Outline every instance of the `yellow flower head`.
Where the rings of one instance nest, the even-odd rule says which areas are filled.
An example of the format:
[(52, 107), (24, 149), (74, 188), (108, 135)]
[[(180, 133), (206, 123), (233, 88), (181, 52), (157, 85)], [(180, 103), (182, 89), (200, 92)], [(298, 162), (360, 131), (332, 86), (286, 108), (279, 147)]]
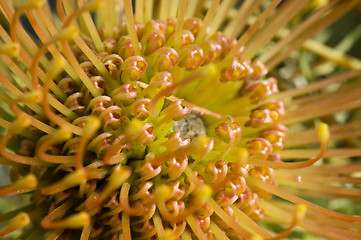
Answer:
[[(308, 1), (304, 0), (241, 0), (136, 0), (133, 7), (131, 0), (38, 0), (20, 1), (2, 0), (0, 4), (1, 21), (0, 34), (0, 164), (11, 166), (10, 174), (11, 184), (0, 187), (0, 198), (22, 194), (31, 196), (27, 206), (0, 214), (4, 226), (0, 231), (0, 238), (17, 231), (21, 239), (220, 239), (285, 239), (298, 226), (314, 234), (335, 239), (361, 239), (360, 216), (342, 214), (320, 206), (305, 199), (361, 198), (361, 190), (355, 186), (361, 180), (356, 175), (361, 165), (347, 158), (361, 155), (353, 138), (360, 136), (360, 121), (346, 123), (331, 116), (342, 111), (356, 112), (360, 107), (360, 83), (353, 79), (361, 74), (361, 62), (309, 39), (358, 5), (359, 0)], [(321, 64), (348, 71), (296, 88), (279, 91), (276, 76), (282, 76), (279, 65), (301, 46), (326, 62)], [(269, 223), (283, 226), (282, 230), (265, 226)], [(324, 90), (329, 85), (338, 83), (336, 87)], [(24, 18), (32, 27), (25, 27)]]

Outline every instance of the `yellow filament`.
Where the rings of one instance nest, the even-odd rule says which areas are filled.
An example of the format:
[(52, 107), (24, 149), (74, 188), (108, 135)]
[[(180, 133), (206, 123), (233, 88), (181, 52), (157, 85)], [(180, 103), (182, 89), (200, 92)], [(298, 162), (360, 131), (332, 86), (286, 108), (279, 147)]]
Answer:
[(129, 239), (131, 239), (130, 222), (129, 215), (124, 212), (122, 212), (122, 230), (123, 238), (124, 240)]
[(361, 70), (354, 70), (339, 74), (338, 75), (323, 79), (320, 80), (312, 83), (307, 84), (307, 86), (301, 88), (293, 89), (285, 91), (278, 93), (273, 96), (270, 97), (270, 99), (283, 99), (289, 97), (295, 97), (310, 93), (311, 92), (321, 89), (332, 84), (343, 82), (353, 78), (361, 75)]
[[(307, 104), (303, 104), (302, 106), (294, 111), (289, 111), (287, 116), (282, 119), (283, 124), (287, 124), (304, 121), (311, 119), (328, 115), (339, 112), (353, 109), (357, 108), (361, 105), (357, 91), (357, 84), (341, 89), (331, 93), (319, 94), (315, 97), (320, 100), (312, 105), (309, 101)], [(335, 99), (339, 100), (330, 107), (328, 102)], [(323, 98), (319, 99), (319, 98), (323, 96)]]
[(108, 16), (115, 13), (114, 12), (116, 9), (113, 1), (111, 0), (105, 0), (105, 7), (101, 8), (97, 13), (97, 24), (96, 24), (98, 28), (104, 28), (106, 33), (105, 34), (106, 37), (113, 37), (113, 20), (115, 20), (116, 19), (112, 17), (114, 16)]
[(126, 182), (122, 185), (119, 197), (119, 201), (121, 206), (126, 213), (130, 215), (136, 216), (140, 216), (144, 214), (145, 213), (145, 209), (143, 208), (131, 208), (129, 205), (129, 196), (130, 184), (127, 182)]
[[(360, 225), (356, 223), (348, 222), (341, 220), (327, 217), (316, 212), (312, 212), (308, 211), (307, 214), (307, 218), (303, 219), (305, 220), (309, 219), (315, 221), (322, 221), (322, 222), (331, 226), (344, 228), (347, 229), (356, 229), (360, 230), (361, 228), (361, 226)], [(275, 205), (290, 212), (292, 211), (292, 206), (289, 204), (279, 204), (279, 202), (273, 202), (272, 200), (272, 203), (277, 204)]]
[(89, 12), (87, 11), (86, 11), (82, 13), (82, 17), (84, 21), (90, 36), (92, 39), (97, 50), (97, 52), (104, 52), (104, 45), (98, 33), (98, 31), (93, 21)]
[(205, 240), (209, 239), (207, 237), (199, 226), (195, 219), (192, 215), (191, 215), (187, 217), (186, 220), (188, 224), (193, 231), (195, 235), (196, 235), (199, 240)]
[[(225, 18), (226, 18), (228, 10), (231, 8), (235, 1), (236, 0), (225, 0), (223, 1), (222, 1), (215, 16), (211, 25), (210, 34), (211, 35), (218, 30)], [(243, 6), (243, 3), (242, 4)]]
[(263, 0), (245, 0), (242, 4), (237, 12), (230, 22), (226, 27), (224, 31), (223, 31), (225, 35), (231, 38), (236, 38), (245, 25), (247, 20), (258, 6), (261, 4)]
[(261, 15), (257, 17), (257, 19), (247, 30), (237, 42), (236, 44), (232, 49), (226, 56), (224, 61), (227, 59), (233, 58), (242, 46), (244, 46), (248, 41), (255, 33), (258, 29), (265, 21), (266, 19), (278, 5), (281, 1), (282, 0), (273, 0), (262, 13)]
[[(64, 63), (60, 60), (55, 60), (53, 66), (51, 66), (47, 76), (47, 78), (44, 83), (43, 89), (43, 108), (45, 113), (52, 121), (60, 126), (64, 126), (66, 127), (79, 136), (82, 132), (82, 130), (78, 127), (77, 127), (72, 124), (61, 118), (51, 111), (49, 104), (51, 97), (51, 96), (48, 92), (48, 90), (50, 82), (52, 82), (54, 77), (59, 73)], [(58, 105), (58, 109), (61, 110), (61, 108), (59, 108), (63, 105)]]
[(192, 240), (190, 233), (186, 230), (182, 233), (182, 239), (185, 240)]
[(247, 239), (251, 238), (252, 235), (242, 227), (236, 222), (235, 222), (233, 218), (226, 213), (212, 198), (207, 198), (206, 202), (223, 221), (237, 233)]
[(16, 230), (24, 227), (28, 225), (31, 221), (29, 216), (27, 213), (21, 212), (10, 221), (9, 225), (4, 228), (5, 229), (0, 230), (0, 237), (3, 237)]
[(49, 104), (55, 108), (58, 111), (71, 120), (75, 120), (78, 117), (76, 113), (75, 113), (71, 110), (68, 108), (53, 96), (49, 94)]
[(16, 42), (12, 43), (6, 44), (1, 44), (0, 47), (0, 54), (4, 54), (10, 56), (17, 56), (20, 52), (20, 44)]
[(85, 124), (79, 145), (77, 153), (76, 153), (74, 161), (75, 161), (75, 169), (79, 169), (83, 167), (82, 161), (86, 150), (87, 144), (90, 139), (95, 133), (97, 131), (101, 124), (100, 120), (96, 117), (92, 116), (89, 116)]
[(4, 76), (0, 73), (0, 83), (10, 92), (15, 96), (18, 96), (22, 94), (22, 92), (17, 88), (9, 81), (8, 82), (8, 78)]
[(39, 84), (37, 77), (37, 70), (38, 70), (37, 66), (41, 56), (43, 55), (48, 46), (53, 44), (57, 41), (62, 40), (70, 40), (75, 38), (75, 37), (78, 33), (76, 28), (74, 27), (70, 27), (62, 31), (55, 37), (51, 39), (40, 47), (37, 52), (33, 58), (30, 69), (33, 87), (36, 88), (40, 85)]
[(135, 26), (133, 14), (133, 9), (132, 5), (131, 0), (124, 0), (126, 19), (128, 32), (131, 39), (131, 40), (135, 55), (141, 56), (140, 45), (139, 47), (139, 42), (136, 31)]
[(84, 226), (84, 227), (81, 234), (80, 239), (81, 240), (88, 240), (90, 236), (92, 228), (92, 222), (89, 223), (91, 224)]
[[(317, 214), (318, 218), (314, 221), (308, 219), (308, 215), (299, 225), (304, 228), (311, 232), (313, 232), (326, 237), (334, 239), (344, 239), (344, 236), (354, 236), (356, 237), (351, 239), (358, 239), (360, 238), (354, 235), (360, 234), (351, 231), (345, 230), (339, 228), (331, 227), (325, 224), (320, 225), (319, 223), (321, 215)], [(291, 216), (290, 212), (293, 210), (288, 210), (286, 211), (281, 208), (277, 207), (277, 205), (269, 203), (265, 201), (260, 201), (259, 204), (265, 211), (265, 213), (277, 221), (277, 222), (284, 223), (286, 222), (285, 219), (289, 219)], [(336, 219), (324, 216), (322, 216), (330, 220), (336, 220)], [(309, 211), (310, 215), (316, 212)]]
[(45, 1), (41, 0), (33, 0), (28, 3), (25, 4), (15, 11), (14, 15), (12, 17), (10, 25), (10, 35), (12, 39), (14, 42), (18, 42), (18, 40), (16, 34), (16, 27), (18, 23), (20, 16), (26, 11), (35, 8), (40, 8), (41, 6)]
[(277, 33), (277, 31), (287, 24), (299, 11), (303, 7), (307, 4), (308, 0), (300, 0), (298, 1), (288, 1), (283, 4), (272, 18), (268, 20), (266, 24), (253, 36), (245, 47), (244, 56), (245, 59), (252, 59), (255, 54)]
[[(188, 0), (181, 0), (179, 1), (178, 10), (177, 22), (174, 35), (174, 48), (176, 49), (180, 49), (181, 41), (181, 32), (182, 34), (184, 20), (185, 12)], [(169, 44), (172, 46), (173, 45), (173, 44)]]
[[(297, 159), (308, 158), (316, 155), (319, 150), (317, 149), (298, 149), (296, 150), (282, 150), (280, 153), (282, 157), (286, 161), (290, 159)], [(356, 157), (361, 155), (361, 150), (358, 148), (340, 148), (336, 149), (328, 149), (324, 156), (324, 157), (328, 158), (329, 157)]]
[(66, 41), (62, 41), (63, 49), (64, 47), (64, 52), (67, 57), (69, 62), (72, 66), (74, 70), (78, 75), (83, 83), (90, 92), (94, 98), (100, 95), (99, 91), (96, 88), (93, 83), (85, 73), (83, 69), (81, 67), (78, 61), (74, 55), (68, 42)]
[(287, 200), (296, 204), (305, 204), (310, 210), (321, 213), (321, 214), (338, 219), (353, 222), (361, 221), (361, 216), (350, 216), (336, 212), (333, 211), (319, 206), (296, 196), (286, 191), (280, 189), (270, 184), (257, 179), (252, 177), (248, 177), (246, 182), (254, 186), (259, 187), (276, 195)]
[[(99, 93), (89, 78), (80, 66), (76, 58), (72, 52), (69, 44), (66, 40), (66, 38), (62, 39), (61, 38), (64, 51), (64, 52), (67, 57), (69, 62), (73, 67), (75, 71), (79, 76), (83, 83), (91, 93), (94, 97), (99, 96)], [(59, 15), (64, 15), (60, 17), (64, 23), (62, 28), (67, 28), (76, 17), (80, 14), (85, 11), (93, 11), (101, 7), (103, 1), (99, 0), (94, 0), (94, 1), (80, 8), (72, 14), (67, 18), (65, 20), (65, 13), (63, 13), (61, 9)], [(62, 8), (62, 3), (61, 5), (60, 3), (59, 8)], [(61, 0), (57, 2), (57, 8), (58, 6), (58, 2), (62, 2)]]
[[(60, 0), (62, 1), (65, 12), (69, 19), (69, 16), (76, 11), (75, 8), (76, 4), (75, 6), (75, 2)], [(77, 23), (74, 24), (78, 25)]]
[[(44, 12), (44, 8), (43, 8), (36, 11), (29, 11), (27, 12), (27, 16), (31, 25), (34, 29), (34, 30), (39, 37), (40, 38), (39, 34), (43, 36), (40, 36), (44, 39), (50, 39), (52, 34), (51, 34), (49, 30), (48, 32), (47, 25), (44, 21), (41, 20), (40, 13), (42, 9)], [(43, 61), (42, 64), (45, 64), (45, 61)], [(53, 34), (56, 35), (56, 33)], [(31, 21), (30, 19), (31, 17)]]
[[(23, 44), (20, 49), (20, 54), (21, 58), (19, 58), (20, 61), (25, 63), (26, 65), (30, 65), (31, 61), (31, 58), (27, 52), (28, 52), (33, 55), (38, 48), (34, 41), (28, 34), (21, 25), (17, 29), (17, 33), (19, 36)], [(6, 32), (2, 26), (0, 28), (0, 35), (6, 43), (10, 43), (11, 42), (11, 38), (9, 37), (7, 32)], [(11, 11), (6, 4), (6, 1), (0, 1), (0, 4), (3, 4), (4, 9), (6, 14), (10, 19), (13, 15)], [(43, 56), (41, 60), (42, 64), (47, 62), (45, 56)]]
[(68, 228), (72, 229), (81, 228), (90, 224), (90, 217), (88, 213), (84, 212), (82, 212), (74, 214), (63, 220), (51, 222), (43, 223), (43, 220), (42, 222), (42, 226), (45, 228), (51, 229), (56, 228)]
[(175, 18), (177, 15), (177, 10), (179, 10), (179, 4), (180, 0), (173, 0), (171, 4), (170, 5), (168, 16), (168, 18)]
[(72, 165), (73, 163), (73, 156), (56, 156), (48, 154), (46, 152), (49, 147), (55, 144), (64, 142), (68, 140), (72, 137), (72, 135), (69, 131), (64, 128), (59, 128), (51, 134), (47, 136), (48, 139), (41, 144), (37, 150), (36, 155), (42, 160), (49, 163), (61, 164)]
[[(107, 26), (106, 28), (108, 31), (108, 28), (112, 30), (114, 26), (117, 26), (117, 21), (116, 19), (118, 15), (117, 13), (116, 0), (105, 0), (104, 8), (100, 8), (100, 11), (105, 10), (106, 16), (105, 14), (106, 21), (106, 25), (108, 24), (110, 27)], [(113, 32), (109, 32), (111, 33), (107, 33), (109, 37), (113, 37)]]
[(204, 15), (204, 11), (206, 10), (207, 11), (209, 10), (211, 5), (212, 5), (212, 2), (205, 0), (198, 0), (198, 3), (195, 11), (193, 16), (199, 17)]
[[(27, 12), (27, 16), (30, 23), (37, 35), (43, 43), (49, 42), (52, 36), (46, 29), (46, 25), (46, 21), (42, 21), (41, 17), (39, 13), (45, 11), (42, 9), (43, 11), (40, 10), (38, 11)], [(46, 75), (40, 67), (40, 65), (46, 68), (51, 63), (45, 58), (45, 54), (40, 54), (40, 56), (36, 56), (39, 50), (39, 49), (36, 45), (32, 50), (33, 60), (29, 63), (31, 71), (37, 71), (40, 78), (43, 82), (46, 77)], [(67, 97), (62, 91), (55, 83), (51, 83), (50, 88), (60, 100), (65, 101), (66, 97)], [(49, 45), (48, 48), (50, 52), (54, 55), (53, 53), (56, 48), (54, 45)], [(55, 29), (53, 36), (57, 36), (59, 31)], [(64, 58), (59, 53), (55, 58)], [(52, 22), (52, 20), (48, 20), (48, 22)], [(38, 61), (41, 64), (38, 65)], [(35, 63), (32, 62), (37, 62)]]
[(0, 127), (5, 128), (3, 129), (7, 129), (11, 127), (11, 123), (1, 118), (0, 119)]
[(259, 60), (263, 63), (265, 63), (272, 58), (280, 51), (293, 41), (294, 41), (307, 31), (309, 31), (310, 30), (306, 28), (314, 27), (314, 24), (319, 21), (323, 14), (327, 12), (336, 2), (337, 1), (331, 1), (328, 5), (327, 7), (322, 8), (315, 13), (310, 17), (308, 18), (294, 30), (286, 37), (280, 41), (274, 46), (260, 57), (255, 60)]
[(136, 6), (134, 7), (136, 7), (135, 14), (135, 19), (137, 22), (144, 23), (144, 10), (145, 4), (144, 0), (140, 0), (135, 2)]
[(319, 139), (321, 143), (321, 149), (317, 156), (309, 160), (301, 162), (288, 163), (280, 162), (275, 162), (267, 161), (256, 159), (249, 159), (249, 162), (254, 165), (266, 167), (271, 167), (277, 169), (291, 169), (302, 168), (307, 167), (313, 164), (325, 156), (326, 151), (329, 138), (329, 134), (328, 125), (323, 123), (317, 127), (317, 132)]
[(78, 169), (66, 175), (64, 178), (57, 182), (49, 186), (45, 187), (41, 189), (41, 193), (44, 195), (52, 195), (56, 193), (61, 192), (86, 182), (87, 178), (86, 177), (86, 173), (84, 169)]
[(190, 18), (196, 16), (195, 12), (196, 12), (197, 7), (200, 8), (202, 7), (200, 6), (199, 5), (199, 0), (192, 0), (194, 1), (190, 1), (188, 7), (187, 7), (185, 16), (188, 18)]
[(164, 228), (162, 222), (162, 220), (157, 212), (156, 211), (153, 215), (152, 220), (153, 218), (153, 222), (157, 232), (157, 235), (159, 239), (163, 239), (165, 234)]
[(230, 240), (223, 231), (219, 228), (217, 224), (215, 224), (212, 220), (209, 227), (209, 228), (214, 234), (216, 238), (216, 239), (221, 240)]
[(153, 16), (153, 10), (154, 4), (154, 0), (146, 0), (145, 3), (145, 9), (144, 20), (145, 22), (151, 20)]
[(19, 66), (8, 56), (4, 55), (0, 57), (2, 58), (1, 59), (12, 72), (16, 75), (18, 79), (20, 79), (22, 83), (26, 85), (27, 88), (32, 89), (33, 89), (33, 87), (31, 83), (31, 81), (28, 77), (24, 72), (23, 70), (19, 68)]
[(328, 186), (329, 185), (315, 183), (311, 181), (302, 181), (302, 177), (300, 182), (296, 182), (298, 181), (294, 179), (289, 179), (279, 178), (277, 182), (278, 183), (282, 185), (289, 186), (299, 189), (311, 190), (311, 191), (327, 193), (332, 194), (338, 196), (343, 196), (345, 197), (352, 196), (356, 197), (361, 195), (361, 190), (359, 189), (348, 188), (344, 187)]
[(79, 36), (74, 39), (74, 40), (77, 45), (83, 52), (94, 65), (101, 74), (106, 78), (107, 82), (107, 87), (110, 89), (114, 89), (119, 86), (118, 85), (114, 79), (112, 78), (110, 74), (102, 63), (99, 59), (94, 53), (87, 45), (83, 39)]
[(168, 16), (169, 9), (169, 5), (170, 1), (168, 0), (161, 0), (160, 8), (160, 12), (159, 19), (164, 21), (167, 20)]
[[(239, 225), (211, 198), (209, 197), (205, 199), (206, 203), (210, 206), (221, 219), (237, 233), (246, 238), (250, 238), (251, 234)], [(202, 184), (199, 179), (195, 175), (191, 169), (191, 168), (187, 167), (184, 172), (191, 181), (198, 186), (202, 186)], [(188, 220), (191, 216), (192, 215), (188, 216), (186, 220), (187, 220), (188, 224), (190, 224)], [(192, 227), (193, 231), (195, 230)]]
[(59, 206), (50, 212), (49, 214), (44, 217), (43, 217), (41, 225), (46, 224), (52, 221), (57, 218), (62, 218), (72, 206), (73, 206), (74, 202), (70, 200), (68, 200), (64, 202)]
[(260, 235), (265, 238), (271, 237), (272, 236), (268, 233), (261, 227), (249, 217), (242, 211), (237, 207), (232, 204), (232, 205), (229, 206), (232, 208), (233, 212), (233, 214), (237, 217), (238, 221), (242, 223), (242, 225), (244, 225), (247, 231), (248, 230), (252, 232), (252, 233)]
[(123, 166), (116, 166), (108, 180), (108, 184), (106, 186), (99, 195), (94, 201), (88, 203), (86, 207), (89, 209), (96, 207), (102, 203), (109, 195), (117, 189), (119, 189), (126, 180), (130, 177), (131, 173), (131, 171), (129, 167)]
[(361, 68), (361, 61), (358, 59), (354, 57), (347, 55), (342, 52), (338, 50), (324, 45), (314, 40), (310, 39), (306, 41), (305, 41), (303, 45), (306, 49), (325, 59), (330, 60), (331, 64), (335, 64), (339, 66), (343, 67), (347, 69), (352, 69), (356, 70)]
[(29, 115), (20, 110), (17, 106), (17, 100), (14, 100), (10, 102), (9, 106), (12, 111), (19, 117), (23, 117), (27, 119), (30, 123), (33, 126), (46, 133), (48, 133), (52, 132), (53, 128), (32, 116)]
[(10, 196), (18, 194), (27, 192), (32, 191), (37, 187), (37, 180), (34, 174), (29, 174), (24, 177), (18, 180), (14, 183), (8, 186), (1, 186), (0, 189), (0, 196), (4, 197), (5, 196)]
[[(82, 7), (80, 8), (79, 8), (68, 17), (67, 17), (65, 21), (63, 21), (63, 28), (67, 28), (78, 16), (84, 12), (89, 11), (94, 11), (102, 7), (103, 3), (103, 0), (92, 0), (94, 1), (90, 2)], [(61, 0), (60, 0), (61, 2), (63, 1)]]
[[(35, 165), (33, 166), (40, 165), (46, 165), (39, 162), (37, 158), (24, 156), (15, 154), (7, 151), (6, 146), (9, 140), (12, 136), (13, 135), (12, 131), (10, 131), (14, 126), (14, 124), (13, 124), (8, 132), (3, 136), (2, 137), (0, 141), (0, 151), (1, 155), (11, 162), (13, 162), (28, 165)], [(17, 128), (15, 129), (23, 128), (23, 127), (18, 125), (24, 125), (24, 121), (19, 121), (21, 122), (15, 122)]]
[(312, 182), (318, 182), (327, 183), (331, 182), (340, 183), (350, 183), (361, 184), (361, 178), (357, 177), (353, 178), (354, 177), (333, 177), (313, 176), (313, 177), (305, 175), (302, 175), (302, 179), (307, 182), (307, 181)]
[(200, 44), (204, 39), (206, 32), (207, 29), (210, 25), (217, 10), (220, 0), (213, 0), (211, 6), (208, 10), (203, 22), (202, 26), (195, 40), (196, 45), (197, 44)]
[[(37, 18), (31, 13), (28, 14), (28, 18), (30, 23), (36, 32), (38, 36), (42, 42), (46, 42), (48, 38), (47, 39), (45, 35), (38, 26), (37, 22), (34, 20), (38, 19), (42, 19), (42, 21), (46, 26), (48, 30), (53, 38), (58, 35), (58, 30), (54, 25), (51, 17), (50, 17), (45, 13), (44, 9), (40, 9), (39, 14), (39, 18)], [(48, 49), (55, 59), (61, 59), (65, 62), (64, 66), (64, 70), (68, 73), (71, 78), (79, 84), (79, 78), (74, 71), (67, 60), (64, 58), (57, 47), (53, 45), (49, 45)], [(66, 98), (62, 97), (57, 91), (57, 96), (63, 100)], [(56, 85), (54, 86), (50, 85), (51, 89), (53, 89)]]
[(10, 102), (12, 99), (8, 93), (9, 92), (7, 92), (2, 89), (0, 89), (0, 99), (4, 102)]
[(51, 232), (51, 234), (45, 239), (48, 240), (55, 240), (59, 239), (61, 234), (62, 234), (64, 230), (62, 229), (58, 229), (60, 230), (55, 230)]
[(304, 219), (306, 211), (307, 211), (307, 206), (303, 204), (301, 204), (296, 206), (293, 217), (291, 225), (287, 228), (281, 233), (273, 237), (269, 238), (266, 239), (268, 240), (275, 240), (282, 239), (286, 238), (297, 225)]
[(282, 52), (282, 54), (279, 54), (269, 62), (267, 63), (266, 67), (273, 68), (280, 62), (292, 51), (297, 48), (307, 39), (311, 37), (316, 33), (321, 30), (325, 28), (336, 20), (338, 19), (348, 11), (354, 7), (359, 1), (355, 0), (353, 1), (344, 1), (331, 12), (322, 19), (317, 22), (317, 26), (313, 25), (311, 29), (307, 31), (303, 31), (307, 34), (303, 34), (301, 38), (300, 36), (295, 43), (294, 41), (288, 49)]

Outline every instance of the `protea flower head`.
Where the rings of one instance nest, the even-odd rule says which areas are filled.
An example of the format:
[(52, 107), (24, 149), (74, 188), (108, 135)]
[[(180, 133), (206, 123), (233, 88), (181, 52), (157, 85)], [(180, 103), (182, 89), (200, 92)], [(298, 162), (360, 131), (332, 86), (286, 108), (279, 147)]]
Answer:
[[(334, 239), (361, 239), (361, 216), (343, 214), (315, 204), (312, 199), (342, 199), (360, 200), (361, 190), (355, 185), (361, 182), (357, 174), (361, 169), (360, 163), (349, 158), (361, 155), (361, 151), (353, 140), (360, 135), (360, 122), (331, 118), (338, 112), (354, 112), (360, 108), (360, 82), (354, 79), (361, 73), (359, 60), (346, 56), (308, 39), (331, 24), (357, 5), (359, 0), (308, 1), (304, 0), (246, 0), (241, 3), (231, 0), (175, 0), (136, 0), (134, 13), (131, 0), (57, 0), (53, 10), (46, 0), (30, 0), (15, 4), (10, 0), (1, 0), (0, 5), (1, 18), (0, 39), (0, 119), (1, 135), (0, 144), (1, 164), (10, 166), (11, 184), (0, 187), (0, 197), (23, 194), (31, 197), (28, 204), (0, 215), (3, 227), (0, 231), (1, 238), (17, 230), (19, 239), (220, 239), (285, 239), (298, 226), (316, 235)], [(327, 77), (300, 87), (279, 92), (276, 78), (277, 66), (301, 46), (336, 69)], [(26, 19), (32, 27), (24, 27), (22, 19)], [(269, 223), (282, 228), (266, 227)]]

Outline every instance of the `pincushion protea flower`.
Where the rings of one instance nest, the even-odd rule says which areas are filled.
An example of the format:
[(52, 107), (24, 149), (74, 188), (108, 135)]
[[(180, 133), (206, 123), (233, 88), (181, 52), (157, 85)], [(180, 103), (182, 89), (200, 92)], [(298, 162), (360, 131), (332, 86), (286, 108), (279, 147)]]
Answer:
[[(0, 188), (0, 196), (5, 197), (25, 193), (31, 195), (30, 205), (5, 213), (0, 219), (6, 225), (0, 232), (1, 237), (22, 228), (20, 239), (284, 239), (297, 225), (317, 235), (335, 239), (361, 239), (361, 217), (346, 215), (321, 207), (302, 197), (358, 199), (361, 195), (361, 190), (353, 186), (361, 181), (355, 174), (361, 169), (358, 163), (335, 164), (322, 158), (359, 156), (361, 150), (337, 147), (326, 149), (330, 139), (335, 144), (359, 136), (359, 121), (338, 125), (319, 124), (316, 131), (307, 129), (311, 121), (343, 111), (351, 111), (360, 108), (359, 93), (360, 85), (357, 81), (327, 92), (318, 91), (331, 84), (345, 82), (360, 75), (361, 70), (350, 70), (299, 88), (278, 93), (277, 80), (267, 74), (306, 40), (329, 25), (358, 4), (359, 0), (331, 1), (315, 7), (305, 1), (259, 1), (247, 0), (239, 7), (233, 6), (236, 1), (167, 1), (139, 0), (135, 2), (135, 14), (130, 0), (116, 1), (56, 0), (56, 15), (46, 1), (32, 0), (15, 7), (11, 0), (0, 1), (0, 9), (9, 27), (1, 26), (0, 65), (1, 127), (3, 131), (0, 143), (1, 163), (11, 166), (11, 184)], [(283, 29), (301, 10), (307, 18), (291, 32)], [(258, 223), (274, 222), (286, 228), (278, 232), (262, 228)], [(20, 24), (19, 17), (25, 15), (36, 34), (30, 33)], [(359, 61), (354, 59), (348, 68), (357, 68)], [(258, 8), (262, 9), (255, 20), (252, 15)], [(320, 149), (308, 147), (319, 143)], [(288, 128), (294, 132), (287, 137)]]

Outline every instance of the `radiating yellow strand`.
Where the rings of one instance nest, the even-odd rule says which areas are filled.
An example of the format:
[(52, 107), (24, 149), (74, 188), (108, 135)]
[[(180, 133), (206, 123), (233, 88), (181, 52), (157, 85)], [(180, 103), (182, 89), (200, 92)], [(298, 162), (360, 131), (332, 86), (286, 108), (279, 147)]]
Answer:
[(252, 186), (256, 186), (266, 190), (284, 199), (294, 203), (297, 204), (305, 204), (310, 210), (315, 211), (327, 216), (332, 217), (343, 220), (353, 222), (357, 222), (361, 221), (361, 216), (351, 216), (336, 212), (333, 211), (319, 206), (313, 203), (307, 201), (292, 194), (287, 192), (287, 191), (279, 189), (279, 188), (268, 183), (262, 181), (253, 177), (249, 177), (248, 179), (247, 177), (247, 183), (251, 184)]
[(236, 38), (239, 34), (242, 29), (243, 29), (247, 22), (247, 20), (258, 6), (262, 3), (263, 0), (244, 0), (242, 4), (239, 9), (235, 15), (227, 25), (224, 31), (223, 31), (225, 35), (231, 38)]
[[(247, 230), (253, 231), (251, 232), (258, 235), (259, 235), (265, 238), (270, 237), (272, 236), (267, 232), (249, 217), (242, 211), (237, 207), (232, 204), (230, 206), (234, 212), (235, 216), (238, 218), (238, 222), (240, 222), (245, 225), (246, 231)], [(246, 228), (247, 225), (248, 228)]]
[[(188, 0), (181, 0), (180, 2), (179, 0), (178, 11), (177, 22), (174, 35), (174, 48), (176, 49), (180, 49), (181, 43), (181, 32), (182, 34), (184, 20), (185, 12)], [(169, 44), (172, 45), (173, 45), (173, 44)]]
[[(299, 149), (295, 150), (289, 149), (291, 150), (282, 150), (280, 153), (282, 157), (285, 161), (293, 159), (300, 159), (309, 158), (314, 156), (320, 151), (317, 149)], [(328, 149), (325, 154), (324, 157), (328, 158), (329, 157), (356, 157), (361, 156), (361, 149), (357, 148), (338, 148), (334, 149)]]
[(196, 45), (197, 44), (200, 44), (204, 39), (206, 32), (207, 29), (210, 25), (217, 10), (220, 0), (213, 0), (211, 5), (207, 12), (207, 13), (203, 21), (202, 27), (201, 28), (195, 40)]
[(325, 7), (321, 8), (309, 17), (299, 25), (298, 25), (296, 29), (292, 30), (289, 35), (280, 41), (276, 44), (269, 50), (256, 59), (256, 61), (258, 60), (262, 62), (263, 63), (265, 63), (273, 57), (280, 51), (288, 44), (292, 43), (295, 39), (299, 37), (307, 31), (307, 28), (313, 27), (314, 24), (318, 24), (317, 22), (319, 21), (323, 14), (327, 12), (338, 0), (333, 0), (335, 1), (330, 1), (330, 3)]
[(231, 8), (235, 1), (236, 0), (225, 0), (220, 3), (220, 4), (217, 12), (210, 27), (210, 35), (219, 30), (219, 29), (227, 15), (228, 10)]
[(224, 60), (228, 59), (233, 58), (242, 46), (244, 46), (249, 40), (255, 34), (258, 29), (266, 20), (266, 19), (278, 5), (281, 1), (282, 0), (273, 0), (262, 13), (260, 16), (258, 16), (256, 20), (247, 30), (241, 37), (237, 42), (235, 46), (232, 49), (227, 55)]
[[(104, 49), (104, 45), (98, 33), (98, 31), (88, 11), (84, 11), (86, 12), (83, 12), (82, 17), (84, 21), (90, 36), (91, 37), (98, 52), (98, 53), (106, 51)], [(79, 5), (80, 7), (83, 5)]]
[(208, 239), (202, 230), (199, 226), (195, 219), (192, 215), (189, 215), (186, 219), (187, 222), (190, 227), (199, 240), (206, 240)]
[(317, 22), (317, 26), (312, 26), (308, 31), (304, 31), (305, 33), (290, 45), (290, 47), (284, 50), (281, 54), (277, 54), (277, 56), (276, 57), (271, 59), (271, 61), (266, 64), (266, 67), (270, 68), (270, 69), (274, 67), (283, 60), (284, 60), (289, 53), (300, 46), (307, 39), (311, 37), (319, 31), (325, 28), (338, 19), (343, 15), (346, 13), (356, 5), (360, 1), (356, 0), (351, 0), (349, 1), (345, 1), (343, 2), (332, 11), (332, 14), (330, 13), (323, 18), (325, 19), (322, 19)]
[(111, 76), (105, 67), (99, 59), (94, 53), (87, 45), (83, 39), (79, 36), (74, 39), (74, 40), (77, 45), (89, 59), (92, 63), (97, 69), (107, 80), (107, 82), (109, 89), (113, 89), (117, 87), (118, 85), (115, 81)]
[(169, 6), (170, 1), (168, 0), (161, 0), (160, 9), (159, 15), (159, 19), (164, 21), (167, 20), (168, 16)]
[(145, 3), (145, 8), (144, 21), (146, 22), (152, 19), (153, 18), (153, 14), (154, 0), (146, 0)]
[(141, 56), (141, 50), (140, 52), (139, 42), (135, 28), (135, 26), (133, 14), (133, 9), (132, 5), (131, 0), (126, 0), (124, 1), (125, 7), (125, 11), (127, 22), (127, 26), (128, 32), (130, 36), (131, 40), (135, 55)]
[(245, 59), (252, 59), (255, 54), (261, 49), (262, 49), (267, 42), (274, 37), (278, 30), (285, 26), (299, 11), (302, 8), (307, 4), (308, 0), (299, 0), (297, 1), (286, 1), (278, 10), (276, 14), (270, 19), (266, 23), (261, 29), (256, 32), (254, 36), (250, 39), (245, 47), (244, 56)]
[(361, 75), (361, 70), (352, 70), (354, 71), (350, 71), (333, 76), (310, 83), (305, 86), (306, 87), (292, 89), (278, 93), (277, 93), (273, 96), (270, 97), (270, 99), (284, 99), (288, 97), (294, 97), (303, 95), (323, 88), (332, 84), (343, 82), (344, 82), (353, 78)]
[(145, 4), (144, 0), (139, 0), (135, 2), (136, 6), (135, 7), (136, 11), (135, 9), (135, 19), (137, 22), (144, 23), (144, 10)]

